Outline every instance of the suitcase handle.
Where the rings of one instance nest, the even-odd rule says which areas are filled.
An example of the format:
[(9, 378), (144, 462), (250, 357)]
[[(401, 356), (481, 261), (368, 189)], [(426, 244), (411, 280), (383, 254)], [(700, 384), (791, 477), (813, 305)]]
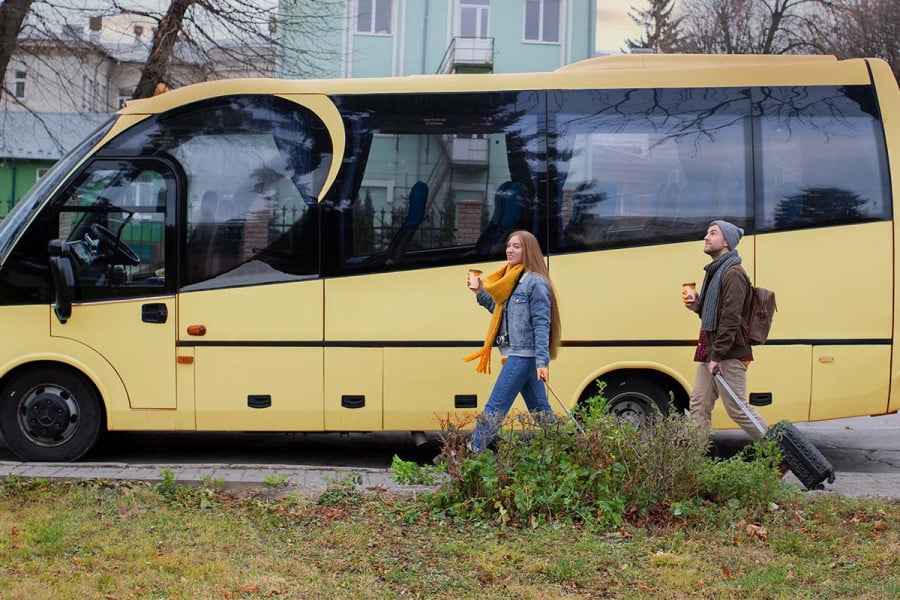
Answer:
[(727, 392), (732, 399), (744, 413), (759, 432), (761, 434), (765, 434), (766, 430), (744, 403), (739, 399), (731, 387), (726, 381), (717, 366), (713, 371), (713, 374), (717, 381)]
[(586, 435), (585, 431), (581, 425), (576, 419), (573, 413), (567, 410), (565, 406), (559, 397), (547, 381), (544, 382), (547, 388), (560, 405), (563, 410), (568, 414), (576, 426), (581, 435)]

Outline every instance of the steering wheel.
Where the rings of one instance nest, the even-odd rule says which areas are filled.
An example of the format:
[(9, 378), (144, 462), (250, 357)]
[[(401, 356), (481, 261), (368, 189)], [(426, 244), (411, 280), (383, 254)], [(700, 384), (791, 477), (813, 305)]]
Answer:
[(106, 228), (94, 222), (90, 227), (90, 232), (98, 241), (98, 251), (103, 253), (110, 264), (118, 264), (135, 266), (140, 264), (140, 257), (126, 244), (120, 240)]

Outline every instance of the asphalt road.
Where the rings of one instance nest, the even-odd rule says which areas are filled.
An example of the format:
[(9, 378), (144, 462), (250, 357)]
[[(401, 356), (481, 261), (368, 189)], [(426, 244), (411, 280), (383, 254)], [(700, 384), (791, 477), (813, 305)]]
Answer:
[[(76, 464), (173, 465), (225, 464), (232, 465), (300, 465), (310, 467), (338, 467), (368, 469), (387, 469), (394, 455), (427, 464), (439, 450), (435, 438), (418, 448), (409, 432), (333, 434), (191, 433), (125, 433), (113, 432), (106, 435), (94, 450)], [(831, 462), (837, 474), (837, 481), (826, 489), (853, 496), (873, 495), (900, 499), (900, 413), (879, 417), (866, 417), (797, 425)], [(748, 437), (741, 431), (721, 431), (714, 434), (713, 441), (722, 456), (732, 455), (747, 443)], [(0, 437), (0, 462), (13, 462), (17, 460), (8, 450)]]

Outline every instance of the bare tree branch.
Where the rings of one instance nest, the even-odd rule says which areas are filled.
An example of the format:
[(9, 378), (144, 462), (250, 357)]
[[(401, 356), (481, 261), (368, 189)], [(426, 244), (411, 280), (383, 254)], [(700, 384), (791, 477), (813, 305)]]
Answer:
[[(17, 44), (18, 37), (33, 0), (4, 0), (0, 5), (0, 88), (4, 88), (6, 71), (11, 58)], [(8, 92), (4, 89), (4, 94)]]

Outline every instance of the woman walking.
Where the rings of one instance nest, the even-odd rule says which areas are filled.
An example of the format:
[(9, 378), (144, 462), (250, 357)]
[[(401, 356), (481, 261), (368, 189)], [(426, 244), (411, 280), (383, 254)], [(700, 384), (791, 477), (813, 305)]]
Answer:
[(521, 393), (528, 409), (540, 420), (554, 419), (543, 383), (549, 380), (549, 361), (556, 357), (560, 343), (560, 320), (556, 297), (538, 241), (529, 231), (520, 230), (509, 234), (506, 250), (507, 263), (500, 269), (482, 280), (478, 278), (472, 288), (479, 304), (485, 307), (492, 315), (484, 345), (479, 351), (465, 358), (466, 361), (479, 360), (476, 371), (489, 374), (492, 346), (496, 343), (504, 360), (502, 369), (468, 444), (469, 450), (482, 453), (497, 432), (517, 396)]

